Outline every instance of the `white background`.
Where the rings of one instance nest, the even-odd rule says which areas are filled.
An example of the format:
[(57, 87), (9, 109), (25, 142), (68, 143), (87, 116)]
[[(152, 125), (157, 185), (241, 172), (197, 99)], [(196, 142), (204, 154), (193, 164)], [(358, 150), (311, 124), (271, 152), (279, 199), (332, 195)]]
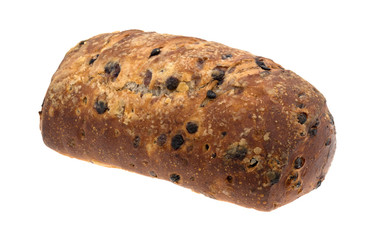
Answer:
[[(373, 195), (375, 187), (375, 162), (374, 65), (375, 46), (374, 27), (375, 22), (373, 1), (218, 1), (124, 1), (1, 1), (0, 6), (1, 43), (0, 60), (0, 115), (1, 138), (0, 151), (0, 239), (183, 239), (375, 239), (374, 232), (375, 199)], [(213, 200), (165, 181), (157, 180), (120, 170), (101, 167), (60, 155), (45, 146), (40, 135), (38, 112), (51, 78), (66, 52), (78, 42), (101, 33), (128, 29), (137, 29), (197, 37), (218, 42), (272, 59), (286, 68), (292, 70), (316, 86), (326, 97), (337, 126), (337, 151), (329, 173), (320, 188), (277, 210), (267, 213)]]

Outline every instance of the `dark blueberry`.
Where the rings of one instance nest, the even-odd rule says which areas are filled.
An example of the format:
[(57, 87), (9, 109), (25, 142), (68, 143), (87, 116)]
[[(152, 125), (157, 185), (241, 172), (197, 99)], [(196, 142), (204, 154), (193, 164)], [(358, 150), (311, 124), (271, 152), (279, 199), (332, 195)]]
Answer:
[(317, 128), (320, 123), (318, 118), (317, 120), (316, 118), (316, 121), (314, 125), (310, 128), (308, 132), (310, 136), (316, 136), (317, 134)]
[(310, 136), (316, 136), (317, 134), (317, 128), (313, 126), (313, 127), (310, 128), (308, 132)]
[(216, 158), (217, 154), (215, 153), (214, 152), (211, 156), (211, 158)]
[(264, 61), (258, 58), (256, 58), (256, 64), (261, 68), (264, 70), (271, 70), (271, 68), (267, 67), (265, 63), (263, 62)]
[(247, 149), (244, 147), (239, 146), (236, 150), (234, 157), (234, 159), (236, 159), (243, 160), (247, 153)]
[(328, 115), (330, 119), (330, 123), (334, 125), (334, 119), (331, 113), (328, 113)]
[(224, 131), (221, 133), (223, 137), (227, 135), (227, 133), (228, 132)]
[(161, 134), (157, 139), (156, 143), (158, 144), (156, 145), (162, 146), (166, 143), (167, 137), (165, 134)]
[(218, 67), (214, 68), (211, 75), (213, 79), (218, 81), (218, 85), (222, 84), (223, 80), (224, 80), (225, 72), (224, 70)]
[(271, 185), (273, 185), (279, 182), (280, 178), (280, 173), (278, 172), (271, 171), (267, 173), (267, 177), (269, 178)]
[(331, 144), (331, 139), (329, 137), (325, 143), (325, 146), (327, 146)]
[(43, 108), (45, 102), (45, 98), (44, 98), (42, 103), (41, 106)]
[(181, 179), (180, 175), (176, 174), (171, 174), (170, 176), (170, 180), (174, 183), (179, 183), (177, 182)]
[(215, 99), (216, 97), (216, 93), (214, 91), (210, 90), (208, 90), (206, 95), (207, 97), (207, 98), (211, 99)]
[(184, 139), (182, 135), (178, 134), (174, 136), (171, 141), (171, 145), (174, 150), (176, 150), (180, 148), (184, 143)]
[(143, 82), (146, 87), (150, 84), (152, 77), (152, 72), (149, 70), (147, 70), (145, 74), (145, 76), (143, 80)]
[(89, 65), (92, 65), (96, 60), (96, 58), (91, 58), (89, 62)]
[(237, 146), (228, 150), (226, 155), (224, 156), (228, 159), (239, 160), (243, 160), (247, 154), (247, 148), (246, 148), (243, 146), (237, 145)]
[(161, 51), (160, 48), (156, 48), (152, 50), (150, 55), (149, 58), (153, 57), (151, 56), (155, 56), (159, 54), (160, 54)]
[(280, 178), (280, 173), (278, 172), (270, 171), (268, 172), (267, 173), (267, 177), (269, 180), (271, 184), (272, 185), (273, 185), (279, 182)]
[(89, 64), (90, 65), (91, 65), (96, 61), (99, 56), (99, 54), (96, 55), (96, 56), (90, 59)]
[(206, 60), (202, 58), (198, 58), (197, 63), (197, 67), (200, 69), (204, 68), (203, 67), (203, 65), (205, 61)]
[(297, 188), (299, 188), (301, 186), (301, 182), (299, 181), (298, 181), (295, 186)]
[(186, 126), (186, 130), (191, 134), (192, 134), (196, 133), (198, 129), (198, 125), (192, 122), (188, 122)]
[(316, 188), (319, 188), (321, 186), (322, 180), (319, 180), (316, 185)]
[(300, 157), (297, 157), (294, 163), (294, 167), (295, 169), (299, 169), (303, 167), (305, 161), (304, 158)]
[(248, 166), (249, 168), (253, 168), (254, 167), (258, 164), (258, 160), (257, 160), (254, 158), (253, 157), (250, 161), (250, 164)]
[(133, 146), (134, 148), (138, 148), (140, 143), (140, 139), (141, 140), (139, 136), (136, 136), (133, 140)]
[(311, 127), (318, 127), (318, 126), (320, 123), (319, 119), (316, 119), (316, 121), (314, 125)]
[(177, 88), (179, 84), (179, 80), (177, 78), (173, 77), (169, 77), (166, 82), (166, 86), (168, 90), (172, 90), (171, 91), (176, 89)]
[(298, 177), (298, 173), (294, 173), (294, 174), (289, 176), (289, 179), (293, 181), (295, 181)]
[(230, 183), (232, 182), (233, 178), (232, 176), (227, 176), (226, 180)]
[(109, 110), (109, 109), (106, 102), (99, 100), (96, 103), (95, 101), (94, 107), (98, 114), (102, 114), (108, 110)]
[(299, 113), (297, 117), (298, 118), (298, 122), (301, 124), (304, 124), (306, 122), (307, 118), (307, 114), (303, 112), (301, 113)]
[(228, 58), (231, 58), (232, 56), (232, 54), (223, 54), (222, 57), (223, 61), (224, 60)]
[(119, 74), (121, 70), (121, 68), (119, 64), (120, 63), (114, 62), (108, 62), (105, 66), (105, 72), (112, 80), (113, 82), (116, 79)]
[(296, 105), (297, 107), (303, 109), (301, 108), (305, 108), (305, 105), (302, 103), (300, 103)]
[(157, 175), (154, 171), (150, 171), (149, 174), (153, 177), (157, 177)]

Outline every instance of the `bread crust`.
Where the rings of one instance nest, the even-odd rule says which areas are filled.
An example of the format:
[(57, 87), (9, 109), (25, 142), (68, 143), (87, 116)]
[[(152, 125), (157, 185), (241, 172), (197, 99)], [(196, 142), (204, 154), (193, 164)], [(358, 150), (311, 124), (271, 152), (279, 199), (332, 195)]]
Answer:
[(169, 181), (210, 197), (263, 211), (269, 211), (292, 201), (318, 187), (324, 179), (332, 160), (336, 148), (335, 129), (332, 116), (329, 112), (323, 95), (310, 84), (294, 73), (283, 68), (271, 60), (220, 44), (196, 38), (131, 30), (99, 35), (79, 43), (68, 52), (53, 77), (44, 100), (40, 117), (40, 126), (44, 142), (49, 147), (65, 155), (110, 167), (115, 167)]

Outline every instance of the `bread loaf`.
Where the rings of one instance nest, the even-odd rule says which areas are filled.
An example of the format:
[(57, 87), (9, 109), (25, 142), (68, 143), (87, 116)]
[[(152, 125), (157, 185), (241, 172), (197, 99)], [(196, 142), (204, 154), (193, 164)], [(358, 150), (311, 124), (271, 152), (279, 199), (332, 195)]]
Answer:
[(325, 98), (317, 89), (297, 75), (269, 59), (217, 43), (195, 38), (130, 30), (128, 31), (102, 34), (80, 42), (68, 52), (53, 77), (44, 100), (40, 114), (40, 126), (44, 143), (61, 154), (109, 167), (116, 167), (155, 178), (164, 179), (215, 199), (231, 202), (242, 206), (264, 211), (269, 211), (290, 202), (320, 186), (330, 166), (336, 146), (334, 121), (327, 108)]

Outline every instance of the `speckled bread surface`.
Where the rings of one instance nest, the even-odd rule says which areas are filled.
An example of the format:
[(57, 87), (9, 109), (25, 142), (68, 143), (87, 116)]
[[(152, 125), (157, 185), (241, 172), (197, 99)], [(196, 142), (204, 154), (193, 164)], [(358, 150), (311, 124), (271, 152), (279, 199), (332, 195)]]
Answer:
[(336, 148), (335, 129), (333, 119), (327, 108), (325, 98), (316, 88), (291, 71), (285, 69), (271, 60), (217, 43), (195, 38), (134, 30), (99, 35), (79, 43), (68, 52), (53, 77), (44, 100), (40, 114), (40, 127), (45, 144), (59, 153), (105, 166), (119, 168), (156, 178), (167, 180), (212, 198), (263, 211), (270, 211), (292, 201), (318, 187), (324, 179), (332, 160)]

